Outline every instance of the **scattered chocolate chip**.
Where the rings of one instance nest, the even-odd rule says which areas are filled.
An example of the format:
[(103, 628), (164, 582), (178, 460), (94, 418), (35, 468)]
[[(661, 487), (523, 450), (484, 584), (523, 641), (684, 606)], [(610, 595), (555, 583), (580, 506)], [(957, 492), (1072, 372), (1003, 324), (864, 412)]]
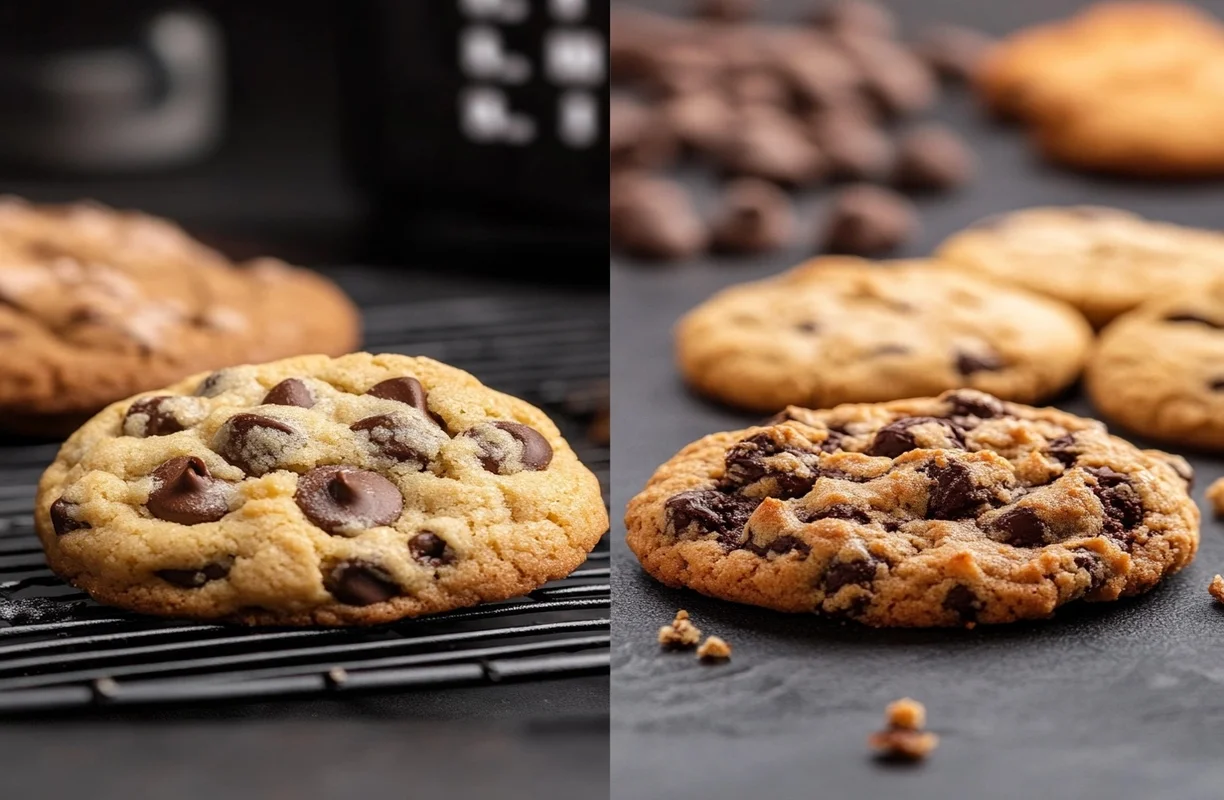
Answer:
[(891, 38), (897, 33), (897, 21), (893, 14), (884, 6), (870, 0), (836, 0), (827, 4), (810, 19), (812, 23), (834, 32), (849, 32), (875, 37)]
[(867, 525), (871, 523), (871, 519), (866, 512), (847, 504), (836, 504), (820, 509), (801, 509), (795, 514), (801, 523), (810, 523), (825, 519), (836, 519), (850, 521), (862, 525)]
[(648, 54), (649, 66), (645, 78), (654, 91), (665, 96), (687, 94), (703, 90), (715, 84), (722, 73), (723, 65), (717, 53), (695, 41), (679, 40), (664, 44)]
[(861, 110), (871, 119), (876, 112), (875, 107), (863, 101), (859, 92), (862, 77), (861, 72), (841, 49), (835, 45), (830, 37), (816, 32), (801, 34), (789, 32), (785, 41), (777, 43), (771, 53), (779, 70), (787, 79), (803, 105), (825, 112), (835, 110)]
[(146, 505), (151, 514), (159, 519), (184, 525), (192, 525), (217, 521), (229, 512), (226, 484), (212, 477), (204, 461), (196, 456), (172, 458), (160, 465), (151, 475), (154, 480), (154, 487), (150, 492)]
[(1090, 583), (1086, 593), (1094, 591), (1102, 587), (1108, 580), (1108, 571), (1102, 559), (1097, 554), (1085, 551), (1074, 556), (1074, 564), (1088, 573), (1090, 578)]
[(835, 558), (831, 563), (825, 573), (823, 580), (824, 591), (828, 595), (832, 595), (842, 588), (849, 585), (856, 585), (868, 587), (876, 577), (878, 567), (882, 562), (870, 555), (862, 559), (845, 561)]
[(818, 115), (812, 126), (811, 135), (830, 163), (834, 178), (869, 181), (885, 181), (892, 172), (895, 156), (894, 145), (886, 133), (858, 114), (834, 111)]
[(391, 574), (383, 568), (364, 561), (342, 561), (324, 574), (324, 588), (343, 604), (358, 606), (365, 606), (387, 601), (401, 594), (402, 590)]
[(724, 90), (726, 94), (736, 106), (741, 107), (760, 105), (785, 110), (790, 106), (792, 99), (791, 88), (781, 75), (771, 69), (758, 68), (735, 72), (727, 78)]
[(1039, 547), (1047, 544), (1049, 528), (1032, 507), (1017, 507), (1002, 514), (993, 521), (991, 528), (998, 535), (999, 541), (1017, 547)]
[(728, 102), (720, 93), (709, 91), (680, 96), (665, 103), (661, 112), (669, 128), (684, 147), (693, 152), (708, 155), (716, 155), (721, 149), (725, 139), (734, 122), (736, 115)]
[(1047, 446), (1046, 453), (1050, 456), (1064, 465), (1064, 467), (1071, 467), (1076, 461), (1079, 455), (1073, 449), (1075, 442), (1073, 434), (1065, 434), (1049, 442)]
[(782, 555), (792, 552), (798, 552), (805, 556), (810, 555), (811, 547), (807, 543), (793, 536), (784, 535), (774, 539), (766, 545), (760, 545), (749, 539), (741, 548), (764, 558), (770, 553)]
[(675, 495), (666, 501), (665, 508), (673, 532), (678, 533), (693, 525), (704, 533), (716, 533), (725, 544), (735, 545), (749, 519), (762, 500), (715, 490), (694, 490)]
[(712, 226), (712, 244), (718, 251), (736, 253), (752, 253), (775, 250), (786, 247), (793, 238), (796, 223), (790, 200), (785, 193), (769, 182), (745, 178), (731, 182), (724, 191), (721, 208)]
[[(769, 431), (763, 431), (736, 443), (727, 452), (725, 459), (724, 485), (728, 488), (738, 488), (764, 480), (770, 480), (774, 485), (770, 495), (786, 499), (801, 497), (809, 492), (820, 474), (818, 453), (802, 450), (779, 443)], [(768, 460), (784, 453), (792, 455), (801, 462), (802, 468), (774, 469)]]
[(422, 532), (412, 537), (409, 541), (408, 546), (413, 558), (425, 565), (436, 567), (452, 563), (455, 559), (454, 550), (439, 536), (431, 532)]
[(79, 513), (79, 506), (70, 503), (61, 497), (50, 506), (50, 513), (53, 529), (57, 536), (62, 536), (75, 530), (91, 529), (92, 525), (85, 521), (77, 519), (75, 515)]
[(753, 107), (751, 113), (743, 114), (738, 122), (727, 131), (719, 155), (719, 162), (724, 171), (732, 175), (755, 177), (789, 187), (800, 187), (813, 184), (824, 178), (828, 171), (828, 163), (820, 151), (809, 139), (802, 127), (789, 115), (779, 110), (765, 107)]
[(976, 164), (973, 154), (960, 136), (945, 126), (934, 124), (927, 124), (905, 133), (898, 142), (897, 155), (893, 179), (897, 185), (909, 190), (924, 191), (946, 191), (970, 182), (976, 169)]
[(262, 415), (247, 413), (238, 413), (221, 426), (214, 438), (214, 449), (227, 461), (250, 475), (260, 476), (276, 468), (282, 454), (297, 439), (301, 439), (302, 435), (285, 423)]
[(968, 82), (973, 79), (984, 57), (997, 42), (991, 37), (974, 29), (953, 25), (939, 25), (928, 28), (920, 34), (914, 46), (914, 52), (928, 64), (940, 77), (955, 81)]
[(282, 381), (272, 388), (264, 398), (263, 404), (301, 407), (309, 410), (315, 405), (316, 401), (312, 391), (301, 379), (291, 378)]
[(423, 429), (420, 423), (405, 414), (396, 413), (377, 415), (363, 419), (350, 426), (353, 431), (366, 433), (372, 447), (382, 455), (400, 462), (415, 464), (418, 470), (424, 469), (438, 453), (443, 443), (442, 438), (428, 429)]
[(614, 169), (635, 168), (660, 168), (673, 161), (679, 147), (676, 138), (663, 114), (626, 97), (616, 96), (609, 103), (609, 147), (610, 167)]
[(158, 396), (137, 400), (130, 406), (124, 418), (123, 429), (126, 435), (138, 437), (161, 436), (179, 432), (185, 429), (173, 412), (175, 398), (168, 396)]
[(722, 22), (741, 22), (751, 18), (756, 10), (756, 0), (698, 0), (695, 6), (695, 13), (697, 17), (715, 20)]
[(635, 177), (631, 182), (622, 181), (611, 199), (609, 223), (612, 240), (627, 253), (644, 258), (662, 260), (680, 260), (692, 257), (705, 248), (707, 241), (707, 232), (704, 224), (698, 215), (686, 190), (676, 183), (656, 178)]
[(963, 449), (965, 444), (963, 434), (960, 428), (950, 421), (938, 418), (917, 416), (899, 419), (878, 430), (865, 452), (867, 455), (894, 458), (920, 447), (911, 429), (919, 425), (934, 424), (942, 428), (946, 444), (942, 449)]
[(911, 201), (888, 189), (860, 183), (844, 190), (835, 198), (819, 242), (819, 249), (824, 252), (868, 256), (884, 254), (894, 250), (914, 235), (918, 228), (917, 214)]
[(960, 391), (947, 396), (946, 400), (951, 406), (951, 416), (958, 417), (965, 417), (972, 416), (981, 419), (991, 419), (1006, 416), (1006, 410), (1002, 402), (993, 396), (980, 393), (975, 393)]
[(949, 461), (946, 465), (940, 466), (932, 462), (923, 467), (922, 471), (930, 477), (932, 482), (929, 492), (926, 518), (952, 520), (973, 516), (975, 511), (983, 504), (989, 501), (989, 493), (974, 482), (972, 472), (965, 464), (955, 461)]
[(169, 583), (181, 588), (190, 589), (198, 588), (209, 582), (227, 577), (232, 567), (233, 559), (229, 558), (224, 561), (209, 563), (198, 569), (165, 569), (156, 571), (156, 575)]
[(847, 31), (837, 35), (836, 40), (862, 74), (864, 91), (873, 99), (884, 114), (894, 117), (909, 115), (927, 108), (935, 101), (938, 91), (938, 84), (931, 70), (926, 64), (896, 42), (886, 39)]
[(1123, 537), (1141, 523), (1144, 517), (1144, 508), (1140, 497), (1130, 482), (1128, 475), (1116, 471), (1109, 467), (1089, 467), (1084, 470), (1095, 478), (1095, 485), (1090, 484), (1091, 489), (1102, 505), (1104, 514), (1103, 531), (1108, 536)]
[[(476, 439), (480, 446), (480, 457), (482, 465), (489, 472), (506, 475), (525, 470), (539, 471), (548, 468), (553, 456), (553, 451), (547, 440), (533, 428), (519, 423), (505, 421), (477, 424), (464, 432), (464, 436)], [(489, 427), (508, 433), (520, 446), (519, 452), (511, 452), (496, 436), (490, 436)]]
[(962, 351), (956, 353), (955, 362), (957, 371), (966, 377), (978, 372), (987, 371), (997, 371), (1003, 369), (1006, 365), (998, 355), (991, 353), (970, 353)]
[(376, 527), (393, 524), (402, 513), (404, 502), (400, 490), (390, 481), (377, 473), (344, 466), (331, 465), (315, 468), (298, 479), (295, 501), (308, 519), (320, 528), (332, 534), (345, 534)]
[(982, 608), (982, 603), (973, 591), (965, 585), (959, 584), (951, 588), (946, 595), (942, 604), (944, 609), (951, 611), (956, 614), (962, 623), (975, 622)]
[(1192, 323), (1201, 324), (1216, 329), (1224, 329), (1224, 325), (1216, 321), (1193, 312), (1176, 312), (1164, 317), (1164, 321), (1172, 323)]

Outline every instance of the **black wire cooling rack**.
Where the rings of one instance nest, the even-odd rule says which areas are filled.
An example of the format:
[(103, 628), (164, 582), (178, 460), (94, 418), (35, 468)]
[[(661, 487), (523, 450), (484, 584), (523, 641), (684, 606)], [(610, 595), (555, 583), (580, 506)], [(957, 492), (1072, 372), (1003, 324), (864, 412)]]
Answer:
[[(610, 621), (609, 556), (605, 541), (573, 575), (514, 600), (367, 629), (256, 629), (155, 619), (100, 606), (47, 570), (33, 527), (32, 502), (38, 477), (56, 453), (56, 444), (0, 445), (0, 715), (63, 708), (310, 695), (462, 685), (607, 672), (609, 664)], [(542, 293), (528, 298), (466, 297), (365, 308), (365, 350), (430, 356), (471, 371), (488, 385), (538, 404), (550, 413), (584, 461), (607, 487), (608, 450), (587, 437), (591, 414), (607, 402), (608, 330), (606, 298)]]

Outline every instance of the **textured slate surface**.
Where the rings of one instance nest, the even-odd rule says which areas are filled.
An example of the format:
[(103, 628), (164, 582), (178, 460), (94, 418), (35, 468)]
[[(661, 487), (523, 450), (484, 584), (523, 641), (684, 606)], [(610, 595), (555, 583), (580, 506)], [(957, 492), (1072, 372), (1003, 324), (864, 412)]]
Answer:
[[(613, 796), (618, 798), (881, 797), (896, 792), (914, 800), (972, 797), (1219, 797), (1224, 768), (1224, 616), (1205, 593), (1210, 576), (1224, 569), (1224, 528), (1205, 514), (1202, 548), (1193, 565), (1156, 592), (1134, 601), (1069, 609), (1050, 622), (961, 631), (882, 631), (742, 607), (659, 586), (643, 573), (623, 543), (623, 525), (614, 524)], [(719, 260), (650, 268), (613, 258), (613, 510), (616, 517), (657, 466), (686, 443), (712, 431), (741, 427), (757, 419), (698, 399), (684, 391), (671, 364), (670, 327), (679, 315), (724, 285), (773, 274), (808, 254), (801, 249), (755, 260)], [(945, 236), (981, 216), (1036, 204), (1105, 203), (1188, 224), (1219, 226), (1224, 190), (1221, 183), (1168, 185), (1101, 179), (1057, 171), (1036, 162), (1018, 132), (985, 121), (965, 93), (948, 96), (936, 114), (967, 134), (985, 166), (978, 182), (960, 194), (921, 201), (925, 232), (901, 255), (924, 255)], [(907, 694), (927, 703), (930, 726), (944, 738), (930, 762), (910, 768), (882, 766), (868, 758), (864, 737), (879, 725), (885, 703)], [(963, 22), (1000, 34), (1023, 22), (1051, 18), (1078, 3), (1041, 0), (1013, 3), (960, 0), (909, 0), (898, 4), (911, 32), (924, 20)], [(659, 654), (654, 631), (683, 606), (706, 632), (722, 635), (736, 647), (730, 665), (702, 668), (690, 656)], [(1224, 471), (1224, 461), (1189, 454), (1197, 469), (1196, 498)], [(818, 194), (802, 198), (803, 220), (813, 223), (823, 198)], [(696, 173), (688, 177), (708, 205), (714, 181)], [(775, 1), (768, 6), (778, 17), (813, 4)], [(1080, 414), (1092, 411), (1074, 392), (1059, 404)]]

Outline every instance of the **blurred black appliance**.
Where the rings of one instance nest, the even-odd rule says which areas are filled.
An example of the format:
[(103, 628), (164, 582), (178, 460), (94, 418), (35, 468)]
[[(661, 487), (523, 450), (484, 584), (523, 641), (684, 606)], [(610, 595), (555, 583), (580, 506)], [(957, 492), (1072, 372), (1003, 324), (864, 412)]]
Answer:
[[(610, 0), (364, 0), (337, 4), (341, 100), (347, 161), (371, 205), (372, 239), (383, 252), (397, 255), (420, 250), (443, 252), (448, 258), (485, 263), (510, 275), (528, 276), (553, 263), (552, 256), (587, 258), (567, 271), (570, 279), (605, 282), (607, 191), (607, 50)], [(532, 261), (506, 261), (522, 255)]]

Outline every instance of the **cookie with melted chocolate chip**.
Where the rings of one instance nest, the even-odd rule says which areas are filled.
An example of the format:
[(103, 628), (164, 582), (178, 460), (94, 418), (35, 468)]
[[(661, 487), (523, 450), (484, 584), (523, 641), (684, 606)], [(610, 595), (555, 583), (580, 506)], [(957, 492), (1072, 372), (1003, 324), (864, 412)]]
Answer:
[[(342, 354), (354, 348), (360, 336), (356, 310), (336, 286), (318, 275), (266, 258), (238, 265), (193, 239), (171, 222), (132, 212), (122, 212), (92, 204), (38, 206), (10, 197), (0, 199), (0, 416), (0, 427), (20, 433), (65, 435), (109, 403), (183, 379), (193, 373), (235, 364), (265, 361), (306, 353)], [(158, 436), (195, 423), (187, 403), (175, 408), (151, 408), (143, 421)]]
[(848, 402), (875, 402), (936, 394), (951, 388), (970, 387), (1023, 403), (1054, 395), (1077, 377), (1091, 342), (1091, 330), (1078, 313), (1064, 304), (1017, 289), (989, 284), (931, 261), (873, 262), (855, 258), (817, 258), (777, 277), (727, 288), (686, 315), (676, 328), (678, 363), (687, 381), (699, 391), (736, 406), (767, 413), (791, 404), (821, 408)]
[(572, 572), (607, 529), (607, 517), (596, 478), (581, 464), (548, 417), (529, 404), (486, 388), (468, 374), (426, 358), (356, 354), (337, 358), (310, 356), (198, 375), (164, 389), (113, 404), (72, 435), (42, 479), (37, 502), (37, 526), (52, 569), (102, 602), (150, 614), (264, 624), (371, 624), (513, 597)]
[(684, 586), (718, 598), (790, 612), (814, 612), (876, 626), (959, 626), (1049, 617), (1065, 603), (1108, 601), (1146, 591), (1193, 560), (1198, 544), (1199, 511), (1187, 492), (1191, 477), (1183, 460), (1112, 437), (1101, 423), (1059, 411), (1011, 403), (968, 388), (935, 397), (813, 410), (792, 406), (759, 427), (710, 435), (686, 447), (658, 469), (643, 491), (631, 500), (626, 511), (627, 542), (648, 573), (669, 586)]
[(1109, 419), (1146, 437), (1206, 450), (1224, 450), (1224, 278), (1187, 290), (1164, 294), (1115, 319), (1102, 333), (1087, 366), (1085, 386), (1096, 407)]

